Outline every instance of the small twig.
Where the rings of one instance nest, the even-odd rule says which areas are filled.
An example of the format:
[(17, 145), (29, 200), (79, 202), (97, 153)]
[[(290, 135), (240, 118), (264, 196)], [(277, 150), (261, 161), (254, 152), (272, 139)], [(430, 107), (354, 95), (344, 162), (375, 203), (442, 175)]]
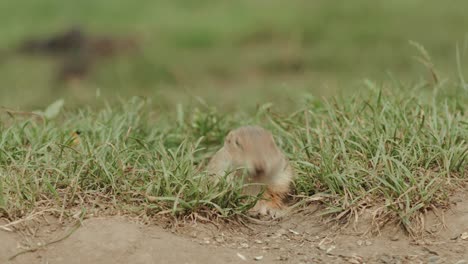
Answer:
[(9, 257), (9, 261), (13, 260), (14, 259), (18, 256), (26, 253), (33, 252), (37, 251), (39, 249), (44, 248), (52, 244), (60, 242), (71, 236), (79, 227), (81, 227), (83, 218), (85, 214), (83, 213), (81, 217), (76, 222), (73, 226), (65, 235), (61, 237), (45, 243), (45, 244), (37, 246), (27, 249), (20, 251)]
[(9, 109), (5, 107), (1, 107), (1, 109), (5, 111), (6, 113), (12, 117), (16, 115), (23, 116), (31, 116), (39, 118), (42, 122), (45, 122), (45, 117), (40, 114), (32, 112), (21, 111), (17, 111)]
[(439, 213), (439, 211), (436, 206), (432, 205), (430, 207), (432, 208), (434, 213), (436, 216), (441, 222), (442, 226), (444, 229), (448, 229), (448, 225), (447, 227), (445, 220), (445, 215), (443, 211)]
[(67, 193), (64, 194), (63, 202), (59, 218), (59, 222), (62, 223), (63, 216), (64, 214), (67, 201)]
[(220, 227), (219, 224), (216, 223), (208, 218), (202, 216), (197, 213), (194, 213), (193, 215), (195, 218), (195, 220), (198, 219), (202, 221), (203, 221), (213, 224), (219, 231)]
[(9, 227), (1, 226), (0, 225), (0, 229), (10, 232), (13, 232), (13, 229), (7, 228)]
[(33, 219), (37, 216), (49, 211), (58, 211), (54, 209), (48, 209), (46, 210), (42, 210), (44, 211), (37, 212), (26, 217), (9, 223), (2, 226), (0, 226), (0, 230), (1, 229), (8, 231), (13, 231), (9, 228), (8, 227), (16, 225), (26, 221), (32, 220)]
[(128, 129), (124, 138), (124, 142), (127, 140), (130, 135), (131, 131), (132, 131), (132, 127), (130, 126)]

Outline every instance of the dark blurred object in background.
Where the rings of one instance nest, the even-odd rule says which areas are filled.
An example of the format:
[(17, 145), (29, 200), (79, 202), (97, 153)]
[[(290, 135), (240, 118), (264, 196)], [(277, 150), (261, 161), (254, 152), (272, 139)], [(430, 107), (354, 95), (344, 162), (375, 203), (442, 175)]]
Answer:
[(58, 58), (61, 64), (57, 73), (56, 80), (61, 81), (78, 80), (86, 78), (95, 63), (98, 59), (116, 56), (122, 53), (132, 52), (137, 51), (139, 46), (137, 41), (134, 37), (116, 38), (97, 35), (93, 36), (85, 34), (82, 28), (75, 26), (66, 31), (42, 38), (33, 38), (25, 40), (19, 45), (18, 50), (21, 54), (34, 55), (41, 55), (54, 56)]
[(19, 51), (24, 54), (44, 54), (51, 55), (66, 54), (72, 52), (76, 52), (85, 47), (86, 45), (85, 37), (82, 31), (79, 27), (74, 27), (69, 30), (49, 37), (37, 39), (29, 39), (20, 44)]

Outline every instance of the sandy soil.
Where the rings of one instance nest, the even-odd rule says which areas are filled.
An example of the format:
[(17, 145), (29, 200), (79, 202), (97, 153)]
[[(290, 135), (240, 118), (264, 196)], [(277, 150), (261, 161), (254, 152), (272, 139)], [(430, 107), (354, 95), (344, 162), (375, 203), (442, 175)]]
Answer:
[[(429, 213), (425, 219), (427, 234), (424, 239), (412, 240), (398, 228), (386, 228), (378, 235), (362, 234), (367, 225), (337, 230), (321, 223), (313, 212), (297, 213), (285, 219), (268, 223), (222, 224), (191, 222), (179, 224), (174, 228), (162, 228), (161, 222), (157, 224), (143, 225), (123, 217), (93, 217), (85, 220), (82, 225), (68, 237), (56, 243), (41, 247), (39, 243), (44, 244), (64, 235), (70, 230), (71, 226), (60, 224), (52, 219), (39, 225), (26, 227), (20, 232), (12, 232), (0, 230), (0, 263), (142, 263), (306, 263), (447, 263), (468, 264), (468, 198), (468, 193), (454, 199), (454, 206), (444, 213), (444, 226), (433, 213)], [(21, 254), (9, 262), (8, 258), (19, 252), (32, 247), (38, 248), (34, 251)]]

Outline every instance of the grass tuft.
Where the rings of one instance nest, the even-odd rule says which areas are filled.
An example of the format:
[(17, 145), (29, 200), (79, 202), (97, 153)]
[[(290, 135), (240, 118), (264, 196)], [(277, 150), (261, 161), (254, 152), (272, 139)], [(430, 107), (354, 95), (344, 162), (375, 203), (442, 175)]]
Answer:
[[(151, 101), (135, 98), (112, 107), (108, 106), (98, 111), (89, 109), (62, 112), (57, 118), (40, 122), (28, 118), (4, 115), (0, 124), (0, 216), (12, 219), (24, 217), (39, 206), (46, 205), (65, 212), (79, 206), (102, 210), (105, 206), (131, 213), (151, 215), (170, 213), (180, 216), (196, 212), (225, 217), (243, 213), (252, 206), (255, 199), (247, 199), (240, 192), (242, 186), (239, 182), (223, 181), (214, 183), (209, 180), (204, 171), (207, 159), (222, 143), (223, 138), (229, 130), (242, 124), (257, 123), (272, 130), (281, 148), (286, 152), (298, 174), (294, 187), (299, 197), (308, 197), (318, 193), (327, 193), (326, 211), (348, 220), (362, 209), (372, 208), (382, 217), (399, 221), (412, 234), (417, 234), (418, 214), (435, 206), (446, 205), (449, 195), (467, 180), (468, 172), (468, 121), (466, 116), (467, 96), (463, 89), (453, 90), (440, 85), (428, 92), (424, 87), (384, 89), (369, 81), (367, 91), (352, 97), (321, 100), (306, 95), (293, 113), (275, 112), (273, 104), (259, 107), (256, 113), (226, 114), (203, 104), (196, 108), (185, 108), (180, 104), (172, 114), (153, 113)], [(81, 134), (72, 134), (79, 129)]]

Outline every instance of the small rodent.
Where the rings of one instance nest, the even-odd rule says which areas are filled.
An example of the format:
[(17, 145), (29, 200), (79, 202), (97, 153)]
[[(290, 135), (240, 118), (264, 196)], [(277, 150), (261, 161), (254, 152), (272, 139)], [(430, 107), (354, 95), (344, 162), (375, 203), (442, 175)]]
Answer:
[[(245, 126), (236, 129), (229, 132), (225, 139), (223, 147), (212, 157), (208, 165), (207, 170), (209, 175), (223, 176), (227, 172), (242, 168), (246, 169), (248, 177), (247, 182), (252, 183), (261, 183), (266, 185), (266, 189), (263, 196), (251, 210), (251, 212), (263, 215), (269, 215), (275, 218), (282, 214), (284, 206), (283, 201), (290, 189), (290, 185), (294, 176), (293, 170), (286, 157), (279, 148), (275, 142), (272, 134), (264, 128), (257, 126)], [(261, 189), (261, 186), (248, 186), (243, 192), (253, 195), (257, 195)]]

